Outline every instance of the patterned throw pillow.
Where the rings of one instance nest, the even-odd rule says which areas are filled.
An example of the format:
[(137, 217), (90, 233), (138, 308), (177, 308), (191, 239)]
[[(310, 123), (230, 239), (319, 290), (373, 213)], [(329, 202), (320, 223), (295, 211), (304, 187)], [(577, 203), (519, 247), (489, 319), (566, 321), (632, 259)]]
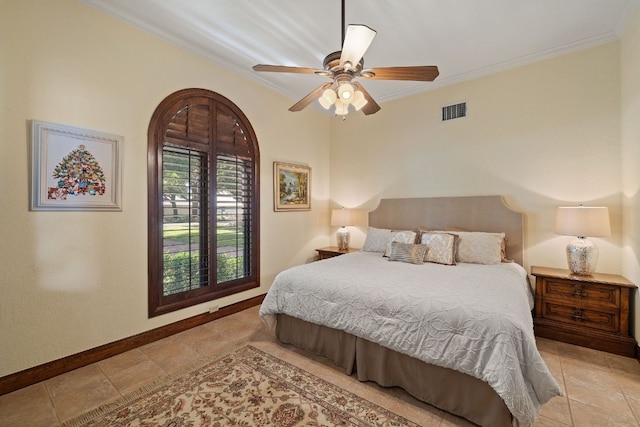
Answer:
[(389, 253), (389, 261), (397, 261), (415, 264), (423, 264), (424, 262), (425, 256), (428, 251), (428, 246), (422, 244), (404, 243), (396, 241), (391, 243), (391, 249)]
[(412, 231), (392, 231), (391, 234), (392, 237), (388, 244), (383, 256), (388, 256), (391, 250), (391, 244), (394, 242), (398, 242), (411, 244), (416, 243), (416, 232)]
[(427, 245), (429, 249), (426, 254), (425, 261), (428, 262), (450, 265), (456, 265), (456, 254), (458, 235), (441, 232), (421, 232), (420, 243)]
[(505, 240), (505, 233), (471, 232), (456, 232), (452, 231), (451, 233), (458, 235), (460, 239), (458, 244), (457, 261), (465, 263), (488, 264), (501, 264), (503, 257), (503, 243)]

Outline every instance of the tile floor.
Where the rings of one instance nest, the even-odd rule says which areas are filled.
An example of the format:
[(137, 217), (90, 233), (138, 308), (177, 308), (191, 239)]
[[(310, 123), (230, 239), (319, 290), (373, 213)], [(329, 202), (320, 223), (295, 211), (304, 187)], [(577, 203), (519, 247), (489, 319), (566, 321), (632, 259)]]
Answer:
[[(265, 329), (257, 315), (258, 306), (209, 323), (173, 336), (0, 397), (0, 426), (54, 426), (102, 404), (112, 401), (162, 376), (176, 371), (197, 360), (231, 350), (245, 340), (255, 346), (362, 396), (423, 426), (471, 426), (468, 422), (415, 400), (399, 389), (384, 389), (372, 383), (362, 383), (344, 374), (327, 360), (278, 343), (273, 333)], [(636, 360), (540, 338), (538, 344), (543, 357), (566, 395), (555, 398), (544, 406), (535, 427), (586, 426), (640, 426), (640, 364)]]

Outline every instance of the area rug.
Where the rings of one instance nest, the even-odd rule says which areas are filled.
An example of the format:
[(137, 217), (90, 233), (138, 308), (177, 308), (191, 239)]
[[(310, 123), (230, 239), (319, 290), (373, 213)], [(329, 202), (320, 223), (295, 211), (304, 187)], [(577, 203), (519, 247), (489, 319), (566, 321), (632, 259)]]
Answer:
[(165, 426), (170, 427), (197, 426), (276, 426), (281, 427), (308, 426), (401, 426), (420, 427), (414, 423), (297, 367), (249, 345), (245, 345), (228, 354), (122, 398), (117, 402), (100, 407), (64, 424), (63, 427), (112, 426)]

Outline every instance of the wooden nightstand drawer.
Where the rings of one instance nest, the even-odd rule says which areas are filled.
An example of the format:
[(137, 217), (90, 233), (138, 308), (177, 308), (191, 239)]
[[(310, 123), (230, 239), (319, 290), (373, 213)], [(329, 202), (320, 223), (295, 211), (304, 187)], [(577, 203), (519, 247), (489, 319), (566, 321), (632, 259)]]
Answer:
[(572, 324), (604, 331), (618, 333), (620, 322), (619, 315), (619, 311), (614, 310), (609, 312), (592, 310), (587, 308), (555, 304), (551, 302), (545, 301), (542, 307), (542, 317), (546, 319), (565, 323)]
[(611, 308), (616, 309), (620, 307), (620, 288), (607, 285), (600, 285), (592, 283), (583, 283), (567, 280), (558, 280), (550, 278), (544, 281), (543, 294), (546, 299), (552, 299), (566, 302), (570, 304), (577, 304), (581, 307), (594, 307)]
[(589, 276), (574, 275), (568, 270), (540, 267), (533, 266), (530, 271), (536, 278), (534, 317), (534, 333), (538, 336), (589, 347), (635, 358), (637, 342), (630, 332), (631, 303), (636, 286), (620, 275), (596, 273)]

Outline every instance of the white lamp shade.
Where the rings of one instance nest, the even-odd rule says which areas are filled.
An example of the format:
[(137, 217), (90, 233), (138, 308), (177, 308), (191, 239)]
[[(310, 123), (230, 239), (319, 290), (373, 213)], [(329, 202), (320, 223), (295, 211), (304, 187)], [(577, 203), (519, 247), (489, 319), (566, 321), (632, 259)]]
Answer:
[(364, 96), (363, 92), (359, 91), (355, 91), (354, 98), (352, 102), (357, 112), (358, 111), (368, 103), (368, 101)]
[(339, 98), (335, 103), (335, 114), (340, 115), (347, 115), (348, 113), (348, 108), (349, 104), (347, 103), (343, 103)]
[(583, 237), (606, 237), (611, 235), (608, 207), (586, 207), (580, 206), (578, 207), (559, 207), (557, 211), (555, 230), (555, 234)]
[(336, 92), (332, 89), (329, 88), (324, 90), (323, 95), (319, 98), (319, 102), (323, 107), (324, 108), (328, 110), (333, 105), (337, 98)]
[(332, 210), (331, 221), (331, 226), (349, 226), (353, 225), (353, 219), (352, 210), (343, 208), (341, 209), (336, 209)]

